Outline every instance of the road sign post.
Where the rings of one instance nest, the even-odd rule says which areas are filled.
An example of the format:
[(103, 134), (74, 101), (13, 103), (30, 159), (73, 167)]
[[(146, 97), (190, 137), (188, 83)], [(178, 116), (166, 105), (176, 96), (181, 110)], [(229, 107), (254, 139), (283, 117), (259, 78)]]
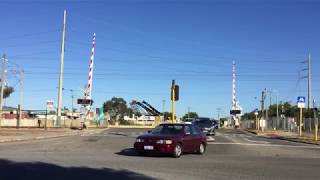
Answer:
[(303, 111), (303, 108), (305, 108), (305, 97), (301, 96), (300, 95), (297, 99), (297, 105), (300, 110), (299, 130), (299, 136), (302, 136), (302, 127), (303, 119), (302, 121), (303, 117), (303, 113), (302, 115)]
[(315, 126), (314, 139), (315, 143), (318, 143), (318, 117), (315, 117), (315, 121), (314, 126)]
[(47, 100), (46, 105), (46, 114), (44, 127), (46, 131), (47, 129), (47, 122), (48, 110), (52, 110), (54, 107), (54, 101), (52, 100)]

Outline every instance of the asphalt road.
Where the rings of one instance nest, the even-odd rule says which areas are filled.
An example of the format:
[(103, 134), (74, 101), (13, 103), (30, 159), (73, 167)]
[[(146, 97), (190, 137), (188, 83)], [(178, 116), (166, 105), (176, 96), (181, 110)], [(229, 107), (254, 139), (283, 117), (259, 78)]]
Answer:
[(0, 180), (13, 179), (33, 180), (74, 179), (78, 180), (99, 179), (172, 179), (178, 180), (181, 179), (247, 179), (286, 179), (291, 180), (300, 179), (320, 179), (320, 146), (309, 145), (273, 139), (260, 138), (246, 132), (231, 130), (219, 130), (215, 137), (215, 141), (209, 143), (207, 150), (205, 155), (189, 154), (184, 155), (180, 158), (176, 158), (160, 156), (149, 156), (143, 157), (139, 156), (131, 149), (136, 136), (147, 131), (143, 129), (109, 129), (99, 134), (83, 136), (78, 136), (14, 143), (0, 143)]

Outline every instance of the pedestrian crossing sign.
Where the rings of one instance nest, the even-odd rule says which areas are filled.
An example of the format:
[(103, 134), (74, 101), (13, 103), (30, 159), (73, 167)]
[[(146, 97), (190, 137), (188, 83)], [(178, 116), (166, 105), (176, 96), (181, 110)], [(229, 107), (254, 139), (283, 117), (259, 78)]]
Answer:
[(305, 108), (305, 97), (301, 96), (300, 95), (297, 99), (297, 104), (298, 108)]

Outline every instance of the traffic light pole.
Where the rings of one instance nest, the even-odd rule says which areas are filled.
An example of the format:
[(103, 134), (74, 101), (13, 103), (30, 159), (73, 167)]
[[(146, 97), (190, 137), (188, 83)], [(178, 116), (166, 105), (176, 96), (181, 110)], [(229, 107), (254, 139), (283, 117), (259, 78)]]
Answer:
[(172, 80), (172, 86), (171, 90), (172, 96), (172, 123), (175, 123), (175, 82), (176, 81)]

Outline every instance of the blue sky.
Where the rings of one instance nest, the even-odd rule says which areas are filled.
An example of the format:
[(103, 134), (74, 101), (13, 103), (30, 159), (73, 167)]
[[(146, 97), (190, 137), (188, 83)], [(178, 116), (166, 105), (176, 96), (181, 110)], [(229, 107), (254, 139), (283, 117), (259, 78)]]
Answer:
[[(237, 65), (237, 98), (245, 111), (250, 111), (259, 106), (259, 101), (255, 97), (261, 98), (261, 92), (265, 87), (277, 92), (279, 100), (295, 103), (297, 95), (307, 96), (307, 80), (299, 78), (298, 72), (307, 66), (301, 62), (306, 60), (309, 52), (312, 60), (312, 97), (319, 100), (319, 61), (320, 3), (313, 1), (227, 1), (127, 1), (48, 1), (44, 2), (38, 1), (0, 1), (2, 12), (0, 18), (0, 53), (6, 53), (8, 57), (8, 64), (12, 69), (17, 64), (25, 70), (24, 109), (44, 109), (46, 100), (52, 99), (57, 102), (57, 92), (61, 42), (61, 35), (63, 10), (67, 9), (67, 24), (64, 75), (64, 88), (76, 90), (75, 95), (81, 97), (80, 89), (87, 83), (88, 70), (91, 48), (92, 33), (96, 31), (96, 48), (92, 95), (95, 102), (93, 106), (98, 107), (113, 96), (125, 98), (128, 102), (134, 99), (145, 100), (162, 111), (162, 100), (166, 100), (165, 111), (171, 111), (170, 88), (172, 78), (180, 85), (180, 99), (176, 104), (179, 117), (186, 112), (188, 107), (202, 116), (217, 117), (217, 108), (222, 108), (222, 114), (227, 115), (231, 106), (231, 71), (232, 61), (235, 60)], [(15, 106), (19, 103), (19, 86), (13, 75), (8, 72), (8, 84), (16, 87), (16, 92), (6, 100), (6, 105)], [(71, 107), (71, 92), (65, 89), (63, 96), (63, 106)], [(299, 76), (308, 75), (304, 70)], [(275, 92), (271, 100), (275, 101)]]

